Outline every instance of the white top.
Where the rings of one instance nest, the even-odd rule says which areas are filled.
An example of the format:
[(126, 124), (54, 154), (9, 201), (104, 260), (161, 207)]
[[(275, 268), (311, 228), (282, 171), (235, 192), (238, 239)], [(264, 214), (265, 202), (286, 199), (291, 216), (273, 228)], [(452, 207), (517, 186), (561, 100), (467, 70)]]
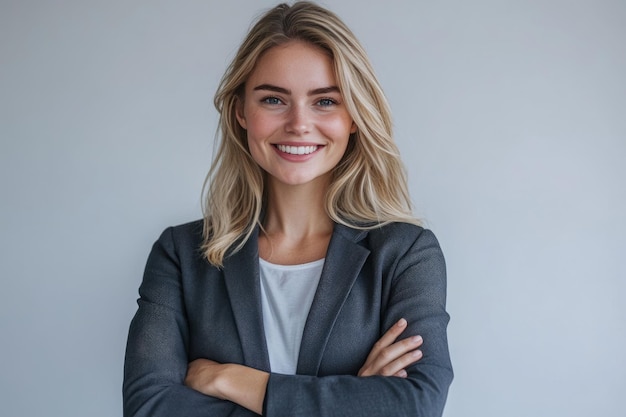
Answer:
[(284, 374), (295, 374), (304, 327), (319, 281), (324, 263), (324, 259), (298, 265), (282, 265), (272, 264), (260, 258), (260, 270), (261, 295), (264, 329), (272, 372)]

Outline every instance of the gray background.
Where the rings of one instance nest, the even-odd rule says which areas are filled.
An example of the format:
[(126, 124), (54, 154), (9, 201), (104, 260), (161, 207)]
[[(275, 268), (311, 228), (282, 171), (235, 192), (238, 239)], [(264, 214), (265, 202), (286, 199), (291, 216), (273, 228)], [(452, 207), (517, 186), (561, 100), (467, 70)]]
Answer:
[[(449, 417), (576, 416), (622, 417), (626, 408), (626, 302), (626, 220), (626, 4), (623, 0), (401, 1), (369, 2), (345, 0), (327, 2), (354, 30), (368, 50), (394, 111), (397, 140), (409, 172), (411, 189), (417, 210), (441, 240), (449, 266), (450, 343), (456, 374), (445, 415)], [(0, 416), (120, 416), (124, 343), (148, 249), (164, 227), (200, 217), (200, 189), (210, 161), (216, 121), (211, 99), (221, 75), (254, 16), (272, 1), (62, 1), (2, 0), (0, 4), (0, 339)]]

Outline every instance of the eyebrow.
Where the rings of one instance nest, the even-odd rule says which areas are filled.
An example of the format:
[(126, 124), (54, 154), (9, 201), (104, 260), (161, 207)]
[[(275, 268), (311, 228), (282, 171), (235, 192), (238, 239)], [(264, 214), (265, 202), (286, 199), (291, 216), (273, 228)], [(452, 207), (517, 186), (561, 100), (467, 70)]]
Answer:
[[(252, 91), (271, 91), (287, 95), (291, 95), (291, 91), (282, 87), (277, 86), (269, 84), (261, 84), (261, 85), (254, 87)], [(308, 91), (307, 95), (311, 96), (320, 94), (335, 93), (341, 92), (337, 86), (330, 86), (328, 87), (323, 87)]]

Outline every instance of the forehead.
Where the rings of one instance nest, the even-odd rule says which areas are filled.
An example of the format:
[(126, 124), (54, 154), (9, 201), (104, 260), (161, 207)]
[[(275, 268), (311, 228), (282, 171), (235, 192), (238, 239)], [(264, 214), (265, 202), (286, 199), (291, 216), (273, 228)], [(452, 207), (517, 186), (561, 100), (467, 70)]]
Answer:
[(336, 86), (336, 79), (334, 71), (333, 59), (328, 52), (321, 48), (312, 44), (300, 41), (293, 41), (283, 45), (275, 46), (263, 53), (258, 60), (246, 84), (251, 89), (260, 84), (271, 84), (292, 89), (303, 88), (315, 88)]

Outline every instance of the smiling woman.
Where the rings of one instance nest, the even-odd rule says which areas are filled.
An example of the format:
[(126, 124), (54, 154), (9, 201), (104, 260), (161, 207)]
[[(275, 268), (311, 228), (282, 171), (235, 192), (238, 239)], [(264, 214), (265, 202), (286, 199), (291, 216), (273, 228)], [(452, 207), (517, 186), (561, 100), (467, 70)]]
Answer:
[(312, 3), (299, 2), (291, 6), (283, 4), (268, 11), (251, 30), (225, 75), (214, 100), (220, 115), (221, 141), (207, 180), (205, 219), (167, 229), (153, 246), (140, 290), (139, 308), (131, 324), (126, 354), (124, 389), (125, 416), (241, 416), (255, 414), (284, 416), (353, 415), (388, 416), (441, 416), (452, 377), (446, 333), (449, 316), (445, 309), (446, 283), (444, 258), (435, 237), (412, 216), (406, 181), (393, 139), (388, 106), (364, 52), (350, 31), (334, 14)]
[(335, 79), (332, 58), (319, 47), (300, 41), (293, 41), (269, 50), (262, 55), (245, 85), (245, 92), (237, 109), (237, 120), (247, 132), (247, 145), (254, 160), (268, 175), (269, 195), (283, 194), (275, 188), (283, 185), (301, 185), (312, 194), (319, 194), (314, 190), (320, 186), (322, 190), (328, 187), (332, 170), (339, 162), (345, 153), (350, 135), (356, 131), (356, 127), (345, 105)]

